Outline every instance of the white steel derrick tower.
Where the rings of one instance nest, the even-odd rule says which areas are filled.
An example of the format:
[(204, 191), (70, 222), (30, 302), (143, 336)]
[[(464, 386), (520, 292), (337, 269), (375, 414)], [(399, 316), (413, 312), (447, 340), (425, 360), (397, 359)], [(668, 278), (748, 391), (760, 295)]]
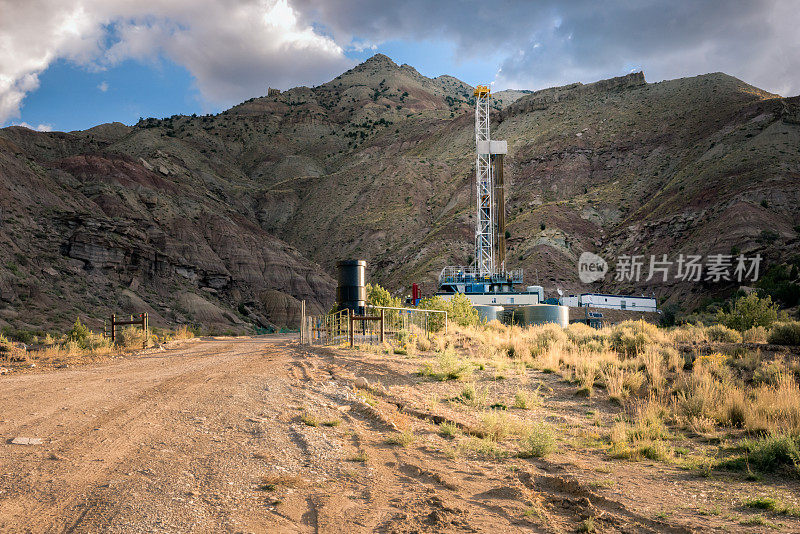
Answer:
[(467, 266), (447, 266), (442, 269), (439, 278), (439, 292), (446, 297), (458, 293), (467, 294), (474, 305), (487, 305), (508, 299), (508, 303), (517, 305), (534, 303), (532, 297), (514, 290), (514, 286), (523, 282), (522, 269), (509, 270), (505, 269), (505, 199), (503, 169), (504, 156), (507, 152), (507, 142), (492, 140), (490, 133), (490, 88), (485, 85), (478, 85), (473, 92), (476, 99), (475, 120), (477, 213), (475, 239), (475, 263)]
[(478, 85), (473, 93), (476, 99), (475, 124), (476, 146), (477, 216), (476, 237), (476, 263), (479, 276), (484, 277), (495, 274), (494, 229), (495, 220), (494, 211), (494, 189), (491, 154), (489, 110), (490, 92), (488, 86)]

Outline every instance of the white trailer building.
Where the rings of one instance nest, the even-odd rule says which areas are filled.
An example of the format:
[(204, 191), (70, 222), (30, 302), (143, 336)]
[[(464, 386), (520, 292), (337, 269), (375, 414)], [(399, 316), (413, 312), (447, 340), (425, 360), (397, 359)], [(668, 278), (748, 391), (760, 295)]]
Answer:
[(568, 296), (563, 296), (559, 298), (559, 304), (570, 307), (580, 307), (580, 295), (570, 295)]
[(572, 295), (559, 299), (561, 305), (576, 307), (588, 307), (614, 309), (626, 310), (630, 311), (653, 312), (657, 312), (657, 300), (653, 297), (600, 294), (586, 293), (579, 296)]

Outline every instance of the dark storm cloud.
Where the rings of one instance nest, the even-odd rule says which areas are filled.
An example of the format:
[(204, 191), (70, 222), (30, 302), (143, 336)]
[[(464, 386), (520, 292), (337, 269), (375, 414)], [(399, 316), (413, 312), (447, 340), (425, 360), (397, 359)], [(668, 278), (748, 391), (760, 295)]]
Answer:
[(800, 4), (791, 0), (671, 1), (599, 1), (475, 2), (409, 0), (401, 2), (294, 0), (293, 4), (303, 16), (325, 28), (339, 44), (351, 41), (354, 37), (376, 42), (397, 39), (443, 39), (455, 42), (460, 60), (483, 54), (504, 57), (498, 79), (499, 85), (535, 88), (618, 75), (641, 67), (650, 81), (722, 71), (768, 90), (786, 95), (800, 93)]

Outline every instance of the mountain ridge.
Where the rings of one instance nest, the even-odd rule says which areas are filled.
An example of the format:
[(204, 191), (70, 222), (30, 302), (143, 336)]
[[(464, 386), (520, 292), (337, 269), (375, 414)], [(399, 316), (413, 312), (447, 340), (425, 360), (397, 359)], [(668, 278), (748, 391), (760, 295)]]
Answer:
[[(4, 214), (0, 272), (0, 327), (33, 328), (72, 322), (77, 313), (95, 325), (112, 311), (130, 313), (146, 306), (163, 323), (187, 322), (223, 328), (295, 324), (300, 299), (309, 300), (311, 310), (322, 311), (332, 304), (336, 260), (352, 256), (369, 260), (371, 279), (403, 294), (415, 280), (430, 291), (441, 266), (468, 263), (474, 245), (473, 104), (470, 86), (448, 75), (428, 78), (383, 56), (375, 56), (324, 84), (251, 99), (216, 115), (141, 119), (134, 127), (111, 123), (76, 132), (36, 132), (16, 127), (0, 129), (0, 202)], [(496, 99), (492, 119), (493, 137), (510, 141), (506, 165), (510, 265), (525, 267), (530, 282), (540, 282), (550, 294), (554, 289), (655, 292), (665, 301), (690, 309), (706, 298), (728, 294), (734, 286), (626, 284), (612, 281), (583, 287), (577, 279), (576, 259), (583, 250), (613, 257), (636, 250), (653, 253), (691, 251), (763, 253), (774, 264), (797, 251), (798, 193), (795, 185), (800, 174), (798, 99), (773, 96), (727, 75), (714, 74), (647, 84), (642, 74), (515, 95), (512, 101)], [(769, 243), (762, 242), (764, 230), (779, 234)], [(87, 294), (89, 282), (103, 289)]]

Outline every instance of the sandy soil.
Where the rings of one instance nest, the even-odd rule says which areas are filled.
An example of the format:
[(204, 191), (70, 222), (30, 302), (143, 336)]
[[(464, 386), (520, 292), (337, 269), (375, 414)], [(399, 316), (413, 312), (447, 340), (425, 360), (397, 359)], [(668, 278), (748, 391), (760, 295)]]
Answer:
[[(798, 518), (759, 516), (742, 506), (743, 499), (776, 491), (797, 494), (797, 483), (779, 480), (748, 482), (735, 476), (703, 478), (664, 463), (612, 460), (598, 447), (581, 446), (609, 426), (620, 409), (602, 398), (580, 398), (556, 376), (526, 370), (500, 380), (494, 373), (474, 377), (491, 388), (492, 398), (512, 399), (516, 387), (535, 387), (545, 392), (543, 404), (532, 410), (509, 410), (516, 417), (550, 421), (559, 431), (559, 450), (545, 459), (485, 459), (452, 453), (455, 440), (440, 435), (434, 422), (446, 418), (468, 427), (475, 422), (475, 410), (441, 401), (455, 394), (464, 384), (432, 381), (415, 375), (421, 360), (329, 349), (306, 349), (287, 337), (205, 339), (157, 353), (75, 368), (0, 377), (0, 532), (576, 532), (589, 518), (598, 532), (800, 531)], [(412, 430), (417, 438), (405, 447), (385, 443), (397, 428)], [(368, 404), (353, 387), (362, 376), (375, 386)], [(41, 438), (41, 445), (11, 444), (18, 437)]]

